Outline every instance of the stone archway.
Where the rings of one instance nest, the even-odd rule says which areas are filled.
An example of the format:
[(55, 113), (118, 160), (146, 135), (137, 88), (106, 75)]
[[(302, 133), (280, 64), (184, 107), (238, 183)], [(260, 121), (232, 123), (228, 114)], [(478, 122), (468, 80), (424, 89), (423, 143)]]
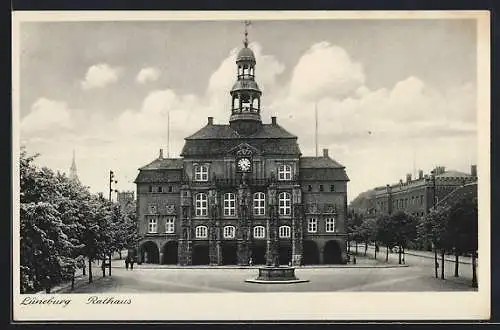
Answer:
[(163, 253), (163, 264), (178, 264), (178, 243), (175, 241), (169, 241), (163, 245), (162, 251)]
[(208, 244), (200, 243), (196, 243), (193, 247), (192, 254), (192, 265), (209, 265), (210, 263), (209, 252), (209, 248)]
[(159, 264), (160, 260), (159, 259), (159, 250), (158, 246), (155, 242), (151, 241), (147, 241), (141, 244), (141, 259), (143, 263)]
[(256, 241), (252, 244), (251, 249), (251, 254), (250, 256), (254, 265), (265, 265), (266, 263), (266, 251), (267, 247), (265, 241)]
[(279, 264), (282, 265), (288, 265), (289, 263), (292, 259), (292, 248), (291, 244), (282, 242), (280, 242), (279, 251)]
[(236, 242), (222, 242), (221, 244), (222, 264), (225, 265), (237, 265), (238, 263), (238, 247)]
[(324, 264), (341, 264), (342, 262), (342, 251), (339, 243), (335, 240), (329, 240), (331, 241), (327, 241), (324, 248), (323, 255)]
[(311, 240), (306, 240), (304, 241), (303, 242), (303, 263), (306, 265), (310, 265), (319, 264), (320, 262), (320, 258), (319, 251), (317, 243)]

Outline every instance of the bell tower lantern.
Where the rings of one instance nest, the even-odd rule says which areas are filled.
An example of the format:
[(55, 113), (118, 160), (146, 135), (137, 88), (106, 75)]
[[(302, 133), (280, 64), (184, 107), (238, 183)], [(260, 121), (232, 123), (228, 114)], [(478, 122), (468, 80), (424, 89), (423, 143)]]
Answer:
[(260, 114), (261, 104), (261, 97), (262, 93), (255, 80), (255, 70), (256, 62), (254, 53), (248, 46), (248, 33), (247, 28), (250, 24), (250, 21), (245, 21), (245, 33), (244, 46), (239, 52), (236, 59), (237, 71), (237, 80), (230, 91), (231, 99), (231, 114), (229, 122), (232, 128), (242, 135), (249, 135), (260, 129), (262, 123)]

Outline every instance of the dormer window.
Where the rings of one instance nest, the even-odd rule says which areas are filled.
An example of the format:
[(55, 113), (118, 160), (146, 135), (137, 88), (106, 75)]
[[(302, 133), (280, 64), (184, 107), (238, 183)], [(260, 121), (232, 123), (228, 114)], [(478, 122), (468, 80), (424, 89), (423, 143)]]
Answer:
[(292, 178), (292, 168), (290, 165), (284, 164), (285, 165), (280, 165), (278, 169), (278, 179), (281, 181), (290, 181)]
[(208, 181), (208, 166), (204, 165), (197, 165), (195, 166), (194, 177), (195, 181), (204, 182)]

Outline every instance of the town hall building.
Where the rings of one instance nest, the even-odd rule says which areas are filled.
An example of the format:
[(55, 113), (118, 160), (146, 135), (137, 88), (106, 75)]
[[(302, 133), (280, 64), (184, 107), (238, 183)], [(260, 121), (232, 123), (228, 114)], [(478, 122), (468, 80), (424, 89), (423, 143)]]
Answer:
[(270, 123), (264, 123), (261, 116), (263, 108), (261, 101), (262, 93), (256, 81), (256, 58), (245, 37), (244, 46), (236, 56), (236, 80), (230, 92), (231, 106), (228, 110), (229, 123), (221, 125), (213, 123), (213, 118), (209, 116), (205, 126), (186, 138), (180, 158), (166, 158), (160, 149), (159, 157), (141, 168), (136, 179), (138, 228), (140, 238), (137, 256), (139, 263), (151, 263), (189, 265), (228, 265), (271, 264), (276, 261), (283, 265), (346, 263), (346, 240), (344, 226), (347, 210), (347, 184), (349, 180), (344, 167), (330, 157), (326, 148), (320, 157), (303, 157), (296, 136), (280, 126), (276, 117), (271, 117)]

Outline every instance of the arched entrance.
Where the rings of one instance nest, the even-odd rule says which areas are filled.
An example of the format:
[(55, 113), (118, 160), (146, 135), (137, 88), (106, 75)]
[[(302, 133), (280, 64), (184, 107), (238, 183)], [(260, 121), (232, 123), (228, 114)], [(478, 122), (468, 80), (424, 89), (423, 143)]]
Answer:
[(177, 264), (178, 262), (178, 243), (175, 241), (170, 241), (163, 245), (163, 264)]
[(259, 242), (254, 242), (251, 247), (251, 254), (250, 256), (254, 265), (262, 265), (266, 264), (266, 242), (264, 241), (257, 241)]
[(303, 263), (306, 265), (311, 265), (318, 264), (320, 263), (319, 254), (319, 250), (317, 245), (315, 241), (310, 240), (307, 240), (303, 241)]
[(155, 243), (151, 241), (146, 241), (148, 242), (144, 242), (141, 246), (141, 260), (145, 263), (158, 264), (159, 262), (159, 249), (156, 243)]
[(238, 264), (237, 247), (237, 243), (235, 242), (223, 242), (222, 244), (221, 242), (222, 264), (225, 265), (234, 265)]
[(292, 249), (291, 244), (283, 243), (281, 241), (279, 248), (279, 264), (282, 265), (288, 265), (289, 263), (292, 259)]
[(342, 263), (341, 252), (341, 248), (338, 242), (334, 240), (329, 240), (325, 245), (323, 254), (324, 258), (324, 263), (327, 264), (340, 264)]
[(210, 261), (209, 258), (209, 249), (208, 244), (201, 244), (199, 243), (193, 246), (192, 255), (192, 264), (195, 265), (208, 265)]

